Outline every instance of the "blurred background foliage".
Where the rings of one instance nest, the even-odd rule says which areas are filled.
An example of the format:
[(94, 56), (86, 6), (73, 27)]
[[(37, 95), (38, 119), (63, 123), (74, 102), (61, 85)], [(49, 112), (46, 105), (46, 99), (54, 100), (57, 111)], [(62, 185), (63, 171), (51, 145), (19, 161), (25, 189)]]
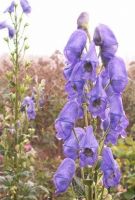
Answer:
[[(40, 82), (43, 79), (45, 79), (45, 89), (44, 94), (45, 100), (43, 105), (38, 112), (36, 118), (35, 123), (36, 133), (33, 139), (32, 144), (37, 152), (38, 156), (35, 163), (35, 176), (37, 184), (44, 185), (47, 189), (44, 195), (44, 200), (54, 199), (63, 200), (74, 200), (74, 195), (71, 187), (68, 192), (58, 197), (54, 197), (54, 188), (52, 182), (52, 177), (58, 166), (60, 161), (63, 157), (62, 150), (62, 145), (60, 141), (56, 140), (55, 136), (54, 123), (56, 118), (66, 101), (66, 94), (64, 90), (65, 81), (63, 76), (64, 60), (63, 55), (59, 51), (55, 51), (53, 55), (49, 57), (31, 57), (31, 66), (29, 69), (29, 73), (33, 78), (31, 88), (34, 86), (35, 80)], [(121, 184), (116, 188), (110, 191), (113, 195), (113, 199), (128, 200), (135, 200), (135, 62), (132, 62), (128, 67), (129, 81), (128, 85), (123, 95), (123, 99), (124, 107), (125, 111), (130, 123), (127, 129), (128, 137), (124, 139), (120, 139), (117, 145), (113, 147), (113, 151), (115, 156), (121, 167), (122, 175)], [(0, 81), (0, 135), (2, 131), (2, 122), (3, 106), (5, 103), (5, 97), (8, 92), (6, 86), (6, 82), (5, 75), (10, 69), (11, 65), (9, 59), (6, 55), (0, 58), (0, 72), (1, 76)], [(23, 75), (23, 67), (22, 69), (22, 77)]]

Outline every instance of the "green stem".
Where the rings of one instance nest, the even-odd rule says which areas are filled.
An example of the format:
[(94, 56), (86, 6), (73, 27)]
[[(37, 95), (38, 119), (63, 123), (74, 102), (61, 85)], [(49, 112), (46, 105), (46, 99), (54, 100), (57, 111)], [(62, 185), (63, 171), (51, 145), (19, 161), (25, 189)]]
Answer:
[[(15, 5), (14, 23), (14, 27), (16, 31), (15, 36), (14, 43), (15, 47), (14, 56), (15, 54), (14, 61), (16, 61), (12, 64), (14, 64), (15, 78), (15, 96), (14, 113), (14, 117), (15, 129), (14, 148), (17, 146), (18, 142), (18, 126), (19, 110), (19, 77), (18, 79), (19, 73), (19, 52), (18, 54), (19, 44), (18, 38), (19, 36), (19, 32), (18, 28), (19, 24), (18, 25), (17, 10)], [(14, 169), (16, 175), (18, 171), (18, 163), (17, 152), (15, 148), (14, 157)], [(17, 200), (17, 193), (15, 193), (14, 196), (14, 200)], [(15, 179), (15, 184), (17, 187), (18, 182), (19, 181)]]
[(102, 190), (100, 200), (102, 200), (103, 199), (104, 187), (105, 186), (102, 186)]
[(91, 197), (92, 197), (92, 193), (91, 186), (88, 186), (88, 200), (92, 200)]
[(84, 103), (83, 106), (84, 112), (85, 124), (86, 128), (88, 125), (88, 113), (86, 112), (88, 112), (86, 103)]

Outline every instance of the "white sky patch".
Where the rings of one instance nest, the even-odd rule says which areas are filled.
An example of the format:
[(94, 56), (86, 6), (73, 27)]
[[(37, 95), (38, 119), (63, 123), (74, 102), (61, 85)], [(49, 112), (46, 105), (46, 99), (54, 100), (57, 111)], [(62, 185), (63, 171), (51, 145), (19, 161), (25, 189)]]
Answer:
[[(135, 0), (87, 0), (28, 0), (32, 8), (32, 13), (27, 16), (28, 20), (30, 25), (28, 33), (30, 47), (29, 54), (36, 55), (50, 55), (57, 49), (62, 52), (70, 35), (76, 28), (76, 20), (79, 14), (83, 11), (89, 12), (90, 17), (90, 24), (89, 29), (92, 36), (95, 27), (100, 23), (108, 25), (114, 32), (119, 43), (119, 47), (118, 54), (126, 60), (130, 60), (135, 59), (135, 27), (134, 23), (135, 15)], [(6, 45), (3, 41), (2, 37), (4, 37), (7, 33), (4, 31), (0, 31), (0, 54), (8, 52)], [(11, 3), (11, 0), (0, 0), (0, 14)], [(0, 17), (0, 21), (4, 19), (7, 15), (6, 16), (1, 14)]]

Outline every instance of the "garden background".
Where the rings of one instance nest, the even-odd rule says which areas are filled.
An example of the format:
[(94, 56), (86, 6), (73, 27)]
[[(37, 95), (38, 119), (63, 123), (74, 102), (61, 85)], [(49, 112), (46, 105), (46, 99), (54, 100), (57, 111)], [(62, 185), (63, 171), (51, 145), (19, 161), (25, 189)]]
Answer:
[[(0, 148), (0, 199), (8, 199), (8, 195), (12, 197), (12, 195), (14, 200), (18, 200), (15, 193), (20, 192), (20, 200), (28, 199), (43, 200), (55, 199), (62, 200), (74, 200), (74, 195), (71, 188), (65, 193), (57, 197), (54, 194), (55, 187), (54, 189), (52, 178), (61, 161), (64, 157), (62, 151), (62, 142), (56, 139), (55, 134), (54, 122), (67, 100), (67, 94), (64, 90), (65, 80), (63, 76), (63, 70), (65, 66), (65, 59), (62, 51), (58, 49), (50, 56), (32, 56), (26, 55), (23, 59), (19, 66), (18, 83), (20, 83), (20, 91), (18, 91), (24, 95), (21, 97), (35, 95), (36, 100), (40, 100), (38, 96), (42, 95), (41, 107), (36, 104), (36, 115), (34, 120), (28, 124), (24, 120), (25, 123), (23, 127), (26, 132), (20, 140), (22, 140), (18, 146), (13, 147), (14, 141), (13, 142), (14, 126), (12, 119), (13, 114), (11, 105), (14, 103), (16, 88), (16, 83), (12, 79), (15, 72), (11, 73), (13, 68), (11, 60), (12, 54), (1, 54), (0, 59), (0, 72), (1, 76), (0, 81)], [(123, 95), (123, 102), (126, 115), (129, 120), (129, 125), (127, 129), (128, 138), (124, 139), (123, 138), (118, 141), (118, 144), (112, 147), (114, 155), (120, 166), (122, 174), (122, 178), (120, 184), (115, 188), (110, 190), (113, 199), (130, 200), (135, 199), (135, 119), (135, 60), (130, 60), (126, 65), (128, 73), (129, 81)], [(14, 167), (10, 164), (10, 157), (12, 160), (12, 154), (14, 150), (20, 160), (20, 165), (26, 171), (18, 172), (17, 177), (12, 174), (10, 170)], [(19, 192), (14, 181), (19, 180), (19, 179), (21, 177), (19, 184)], [(24, 51), (29, 48), (26, 43), (24, 46)], [(7, 38), (3, 39), (8, 43)], [(6, 148), (8, 145), (8, 152)], [(14, 155), (13, 157), (13, 164), (14, 162)], [(25, 120), (23, 115), (22, 119)], [(23, 87), (23, 83), (26, 85)], [(20, 159), (19, 155), (21, 155), (21, 159)]]

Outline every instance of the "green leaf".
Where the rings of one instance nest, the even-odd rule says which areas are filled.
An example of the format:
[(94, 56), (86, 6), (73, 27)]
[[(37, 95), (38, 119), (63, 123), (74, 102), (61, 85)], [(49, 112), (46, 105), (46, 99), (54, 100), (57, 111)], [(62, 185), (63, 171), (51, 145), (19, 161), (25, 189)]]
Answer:
[(0, 154), (3, 155), (4, 155), (5, 151), (5, 150), (3, 146), (4, 145), (0, 145)]

